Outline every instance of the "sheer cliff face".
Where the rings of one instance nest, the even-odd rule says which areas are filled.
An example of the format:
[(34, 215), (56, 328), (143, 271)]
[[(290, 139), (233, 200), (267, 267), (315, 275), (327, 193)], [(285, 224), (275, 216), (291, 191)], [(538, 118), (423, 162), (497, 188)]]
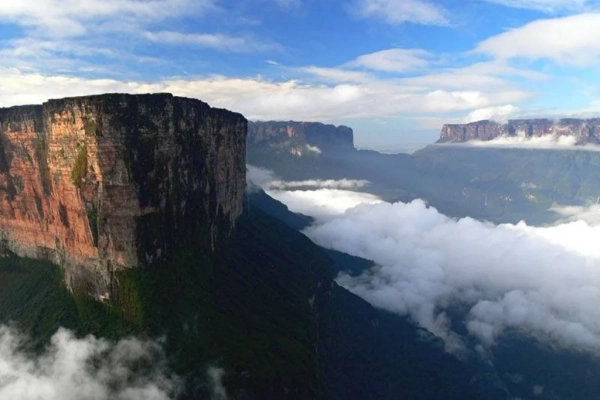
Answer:
[(465, 124), (444, 125), (438, 143), (453, 142), (465, 142), (473, 140), (487, 141), (502, 136), (515, 136), (519, 135), (529, 137), (537, 137), (549, 135), (562, 136), (571, 136), (576, 138), (577, 144), (600, 143), (600, 119), (564, 119), (557, 122), (546, 119), (535, 119), (531, 120), (511, 120), (504, 124), (497, 123), (492, 121), (482, 121)]
[(71, 288), (84, 286), (92, 295), (102, 298), (115, 290), (112, 274), (119, 269), (148, 265), (166, 256), (192, 235), (205, 234), (207, 245), (215, 247), (230, 234), (236, 219), (242, 211), (245, 182), (245, 142), (247, 122), (242, 115), (210, 107), (201, 101), (175, 97), (166, 94), (137, 96), (112, 94), (50, 101), (40, 106), (29, 106), (0, 109), (0, 231), (3, 247), (20, 255), (52, 261), (64, 267), (66, 283)]
[(337, 126), (311, 122), (297, 122), (291, 121), (287, 122), (271, 121), (266, 122), (249, 122), (248, 133), (248, 145), (258, 147), (263, 146), (267, 146), (277, 151), (289, 153), (299, 156), (311, 153), (318, 153), (321, 151), (354, 150), (353, 137), (353, 132), (351, 128), (344, 126)]

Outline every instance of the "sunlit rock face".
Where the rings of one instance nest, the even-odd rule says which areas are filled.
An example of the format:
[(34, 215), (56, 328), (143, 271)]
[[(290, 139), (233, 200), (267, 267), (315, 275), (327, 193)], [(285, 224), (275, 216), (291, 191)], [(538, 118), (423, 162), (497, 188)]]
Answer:
[(206, 244), (214, 247), (228, 236), (242, 210), (245, 185), (245, 142), (248, 122), (242, 115), (225, 110), (215, 109), (198, 100), (175, 97), (169, 94), (141, 95), (109, 94), (96, 96), (52, 100), (42, 105), (0, 109), (0, 234), (4, 251), (9, 250), (21, 256), (50, 260), (64, 268), (68, 288), (83, 287), (96, 298), (108, 297), (115, 290), (114, 273), (120, 269), (143, 266), (167, 256), (178, 246), (200, 230), (206, 233)]
[(564, 119), (556, 121), (545, 119), (510, 120), (506, 123), (499, 123), (487, 120), (465, 124), (446, 124), (442, 129), (438, 143), (445, 143), (450, 142), (461, 143), (474, 140), (487, 141), (502, 137), (511, 137), (518, 136), (532, 138), (546, 136), (553, 136), (560, 137), (565, 136), (572, 137), (576, 144), (600, 144), (600, 118), (594, 119)]

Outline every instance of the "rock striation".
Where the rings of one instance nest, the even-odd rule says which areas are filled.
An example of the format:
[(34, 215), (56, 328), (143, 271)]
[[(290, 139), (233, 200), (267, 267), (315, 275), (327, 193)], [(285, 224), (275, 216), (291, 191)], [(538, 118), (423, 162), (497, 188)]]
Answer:
[(273, 121), (265, 122), (249, 122), (248, 131), (248, 147), (258, 147), (265, 146), (280, 152), (288, 152), (295, 155), (301, 156), (308, 153), (315, 153), (333, 151), (349, 151), (354, 150), (353, 135), (353, 130), (346, 126), (337, 126), (315, 122)]
[(64, 267), (66, 284), (70, 288), (82, 287), (97, 298), (109, 297), (115, 290), (114, 272), (127, 268), (146, 266), (169, 255), (175, 248), (199, 232), (205, 232), (208, 245), (215, 247), (231, 233), (237, 217), (242, 213), (245, 184), (245, 143), (248, 121), (240, 114), (213, 108), (198, 100), (176, 97), (169, 94), (142, 95), (108, 94), (104, 95), (53, 100), (38, 106), (24, 106), (0, 109), (0, 236), (2, 248), (23, 256), (51, 261)]
[(576, 144), (600, 144), (600, 118), (593, 119), (563, 119), (556, 121), (548, 119), (538, 119), (510, 120), (506, 123), (499, 123), (487, 120), (465, 124), (451, 124), (443, 126), (438, 143), (460, 143), (474, 140), (487, 141), (500, 137), (520, 136), (525, 137), (538, 137), (551, 135), (556, 137), (565, 136), (573, 137)]

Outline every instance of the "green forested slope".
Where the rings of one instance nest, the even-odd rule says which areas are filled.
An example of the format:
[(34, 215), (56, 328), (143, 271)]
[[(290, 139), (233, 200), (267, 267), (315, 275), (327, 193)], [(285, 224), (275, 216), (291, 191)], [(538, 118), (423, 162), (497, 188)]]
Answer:
[(238, 221), (235, 234), (218, 254), (212, 255), (198, 240), (197, 245), (181, 249), (178, 256), (149, 270), (132, 270), (121, 274), (119, 296), (108, 304), (100, 304), (77, 294), (71, 295), (62, 287), (60, 270), (50, 264), (13, 257), (0, 259), (0, 322), (14, 321), (42, 344), (62, 325), (82, 335), (90, 333), (114, 339), (132, 334), (144, 337), (166, 336), (165, 346), (173, 371), (185, 378), (186, 388), (182, 398), (205, 398), (208, 393), (206, 370), (209, 365), (225, 369), (224, 381), (231, 399), (431, 399), (462, 399), (481, 398), (469, 383), (472, 373), (455, 358), (444, 353), (439, 344), (406, 320), (377, 311), (361, 299), (338, 287), (332, 280), (333, 262), (324, 251), (282, 222), (252, 206)]

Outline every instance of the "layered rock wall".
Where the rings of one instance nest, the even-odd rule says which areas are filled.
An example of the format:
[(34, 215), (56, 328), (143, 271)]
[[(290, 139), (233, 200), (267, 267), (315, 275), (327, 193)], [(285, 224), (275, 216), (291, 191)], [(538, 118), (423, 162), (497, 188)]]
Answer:
[(501, 137), (522, 136), (526, 137), (557, 136), (570, 136), (575, 138), (577, 144), (600, 143), (600, 118), (595, 119), (564, 119), (556, 121), (545, 119), (511, 120), (503, 124), (491, 121), (482, 121), (465, 124), (453, 124), (445, 125), (442, 129), (438, 143), (443, 143), (452, 142), (459, 143), (474, 140), (486, 141)]
[(266, 122), (249, 122), (248, 135), (248, 146), (268, 146), (274, 149), (298, 155), (300, 155), (304, 152), (333, 151), (340, 150), (354, 150), (353, 135), (353, 130), (346, 126), (337, 126), (314, 122), (298, 122), (290, 121), (286, 122), (274, 121)]
[(242, 210), (245, 185), (245, 143), (247, 122), (242, 115), (210, 107), (201, 101), (175, 97), (169, 94), (143, 95), (112, 94), (49, 101), (41, 106), (28, 106), (0, 109), (0, 235), (4, 248), (23, 256), (49, 260), (64, 267), (66, 283), (71, 288), (83, 285), (95, 297), (109, 296), (114, 287), (113, 273), (120, 269), (147, 265), (166, 256), (199, 232), (205, 232), (207, 245), (214, 247), (229, 235)]

